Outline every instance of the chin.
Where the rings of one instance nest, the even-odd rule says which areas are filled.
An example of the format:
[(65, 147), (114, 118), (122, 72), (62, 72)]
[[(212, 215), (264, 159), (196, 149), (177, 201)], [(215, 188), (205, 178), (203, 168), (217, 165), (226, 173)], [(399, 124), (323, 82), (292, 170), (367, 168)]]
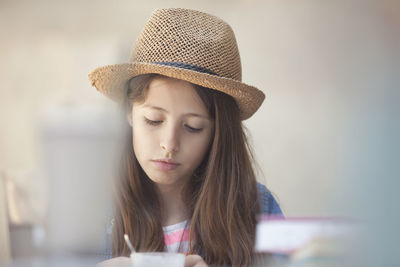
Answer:
[(150, 180), (154, 183), (158, 185), (172, 185), (176, 183), (177, 181), (176, 179), (172, 179), (169, 177), (157, 177), (151, 178), (153, 177), (149, 176)]
[(167, 187), (178, 188), (176, 184), (176, 181), (154, 181), (153, 179), (154, 184), (159, 187)]

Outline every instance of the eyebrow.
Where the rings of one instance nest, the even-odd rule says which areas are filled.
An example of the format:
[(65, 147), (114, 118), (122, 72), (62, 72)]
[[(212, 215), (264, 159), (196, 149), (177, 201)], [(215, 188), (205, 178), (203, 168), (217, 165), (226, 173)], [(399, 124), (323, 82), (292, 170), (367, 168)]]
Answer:
[[(169, 112), (166, 110), (160, 107), (147, 104), (142, 107), (150, 108), (164, 112), (168, 114)], [(184, 116), (191, 116), (203, 118), (209, 120), (209, 118), (210, 117), (206, 116), (200, 114), (189, 112), (191, 113), (185, 113)]]

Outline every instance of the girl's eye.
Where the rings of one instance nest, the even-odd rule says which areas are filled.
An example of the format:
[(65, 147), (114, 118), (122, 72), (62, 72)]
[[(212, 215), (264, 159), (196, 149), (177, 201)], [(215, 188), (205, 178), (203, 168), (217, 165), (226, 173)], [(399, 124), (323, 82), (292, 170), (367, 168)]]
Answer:
[(185, 127), (190, 131), (188, 132), (197, 133), (202, 131), (202, 128), (194, 128), (186, 124)]
[(154, 126), (159, 124), (163, 121), (156, 121), (150, 120), (146, 118), (145, 117), (145, 122), (150, 125)]
[[(184, 125), (186, 129), (190, 132), (195, 133), (201, 132), (204, 129), (200, 128), (195, 128), (190, 126), (186, 124)], [(160, 120), (156, 120), (158, 121), (147, 119), (149, 118), (145, 118), (145, 122), (150, 125), (153, 126), (155, 126), (160, 124), (164, 121)]]

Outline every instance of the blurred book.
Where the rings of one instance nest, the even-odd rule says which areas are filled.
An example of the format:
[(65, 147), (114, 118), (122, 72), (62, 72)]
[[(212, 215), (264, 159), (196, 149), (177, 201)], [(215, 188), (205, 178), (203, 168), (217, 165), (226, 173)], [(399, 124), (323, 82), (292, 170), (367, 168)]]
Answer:
[(275, 265), (269, 264), (269, 266), (362, 266), (358, 262), (358, 240), (361, 230), (360, 224), (353, 220), (340, 218), (318, 218), (312, 217), (294, 218), (286, 218), (279, 216), (265, 216), (260, 218), (256, 231), (256, 242), (255, 249), (258, 254), (262, 255), (266, 255), (266, 258), (271, 258), (271, 254), (277, 260)]

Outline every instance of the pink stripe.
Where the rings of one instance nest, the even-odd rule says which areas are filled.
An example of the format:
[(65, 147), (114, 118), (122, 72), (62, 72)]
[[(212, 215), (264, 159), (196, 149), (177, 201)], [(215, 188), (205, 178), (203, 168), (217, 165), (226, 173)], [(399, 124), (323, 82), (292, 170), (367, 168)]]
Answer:
[(180, 230), (175, 232), (171, 234), (164, 234), (164, 239), (165, 245), (169, 245), (183, 241), (189, 241), (189, 229), (184, 229), (186, 230)]

